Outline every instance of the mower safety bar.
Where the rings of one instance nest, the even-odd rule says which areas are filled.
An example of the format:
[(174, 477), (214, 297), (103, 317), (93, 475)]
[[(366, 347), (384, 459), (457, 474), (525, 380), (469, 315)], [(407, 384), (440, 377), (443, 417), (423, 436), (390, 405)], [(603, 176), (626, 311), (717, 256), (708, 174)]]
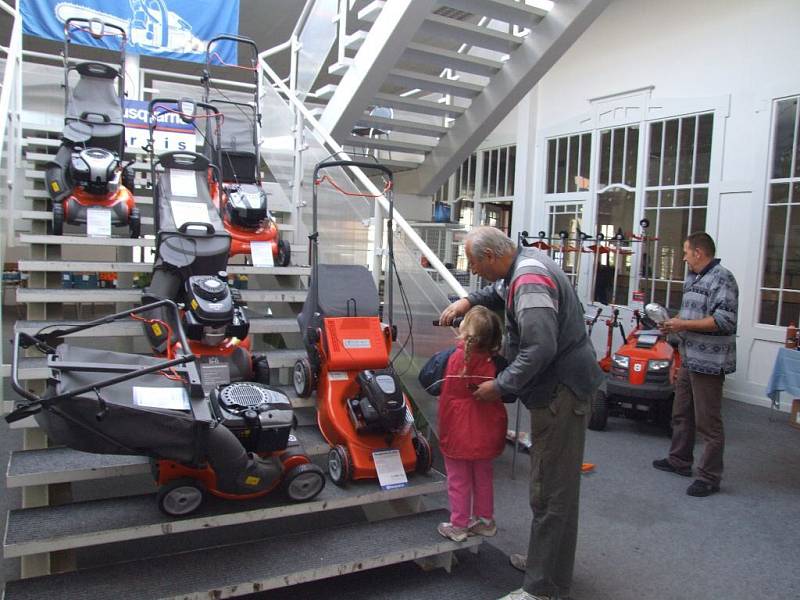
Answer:
[(64, 24), (64, 33), (68, 41), (71, 41), (70, 31), (70, 27), (73, 23), (84, 24), (91, 27), (92, 22), (98, 22), (102, 23), (103, 27), (113, 29), (119, 32), (123, 40), (127, 41), (127, 33), (125, 29), (120, 26), (96, 18), (90, 19), (82, 17), (71, 17), (66, 20)]
[[(184, 331), (180, 324), (180, 311), (172, 300), (164, 299), (140, 307), (136, 307), (79, 325), (55, 330), (50, 333), (33, 335), (23, 332), (16, 332), (14, 340), (12, 362), (12, 388), (20, 395), (38, 406), (34, 407), (29, 405), (20, 407), (5, 417), (6, 421), (10, 423), (24, 418), (39, 411), (41, 407), (58, 401), (74, 397), (92, 390), (97, 390), (151, 373), (194, 362), (197, 358), (190, 353), (171, 360), (167, 360), (148, 367), (110, 367), (106, 370), (113, 372), (123, 371), (123, 374), (49, 398), (43, 398), (24, 388), (19, 381), (19, 350), (34, 346), (44, 354), (55, 354), (55, 346), (59, 338), (118, 320), (137, 313), (145, 312), (166, 306), (172, 311), (181, 343), (181, 351), (190, 347)], [(102, 366), (83, 364), (74, 366), (73, 370), (104, 371)], [(199, 384), (199, 376), (194, 368), (188, 373), (190, 386)], [(65, 362), (65, 367), (74, 365)]]
[(210, 50), (212, 45), (216, 42), (225, 40), (246, 45), (251, 46), (256, 57), (258, 54), (258, 47), (252, 39), (233, 34), (222, 34), (212, 38), (207, 42), (206, 57), (206, 65), (210, 64)]
[(380, 171), (386, 175), (391, 183), (393, 180), (393, 172), (387, 167), (381, 164), (363, 161), (341, 160), (334, 161), (327, 161), (317, 164), (314, 170), (313, 177), (313, 181), (316, 181), (318, 176), (319, 171), (329, 168), (340, 167), (347, 167), (358, 168), (364, 170), (376, 170)]

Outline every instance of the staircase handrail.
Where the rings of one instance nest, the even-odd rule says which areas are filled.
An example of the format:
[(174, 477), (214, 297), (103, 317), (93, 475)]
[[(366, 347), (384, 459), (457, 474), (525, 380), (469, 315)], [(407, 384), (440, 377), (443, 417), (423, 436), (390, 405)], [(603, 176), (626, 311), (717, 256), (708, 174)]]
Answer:
[[(259, 63), (264, 73), (273, 86), (285, 96), (287, 100), (303, 117), (308, 124), (312, 133), (322, 145), (326, 146), (338, 155), (349, 158), (340, 145), (321, 126), (319, 122), (304, 105), (295, 96), (266, 62), (264, 52), (259, 57)], [(466, 296), (467, 292), (444, 265), (439, 258), (424, 242), (413, 228), (398, 211), (395, 206), (394, 214), (394, 221), (400, 229), (406, 236), (426, 258), (432, 267), (442, 278), (454, 293), (460, 297)], [(380, 204), (383, 209), (388, 212), (389, 208), (389, 203), (382, 193), (360, 169), (351, 169), (359, 181)]]

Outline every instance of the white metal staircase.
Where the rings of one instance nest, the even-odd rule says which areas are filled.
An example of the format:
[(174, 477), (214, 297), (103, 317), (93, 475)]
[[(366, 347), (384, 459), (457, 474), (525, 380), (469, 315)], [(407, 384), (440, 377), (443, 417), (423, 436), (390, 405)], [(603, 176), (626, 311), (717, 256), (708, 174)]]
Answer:
[[(609, 0), (375, 0), (358, 9), (363, 3), (353, 5), (347, 23), (354, 31), (344, 28), (345, 19), (339, 17), (338, 60), (328, 68), (328, 73), (340, 79), (321, 88), (319, 96), (327, 101), (319, 122), (341, 145), (392, 153), (389, 159), (381, 155), (386, 164), (408, 172), (401, 174), (401, 188), (407, 193), (430, 195), (490, 133), (605, 8)], [(389, 107), (395, 111), (395, 119), (376, 119), (368, 114), (373, 106)], [(380, 136), (354, 135), (355, 127), (367, 127), (391, 133)]]

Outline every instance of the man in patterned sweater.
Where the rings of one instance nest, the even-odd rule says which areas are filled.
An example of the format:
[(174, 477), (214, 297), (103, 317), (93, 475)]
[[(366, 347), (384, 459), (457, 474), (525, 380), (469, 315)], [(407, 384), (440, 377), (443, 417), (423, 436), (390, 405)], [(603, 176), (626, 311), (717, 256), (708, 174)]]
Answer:
[(514, 243), (499, 230), (492, 227), (477, 227), (467, 235), (465, 248), (471, 271), (487, 280), (497, 282), (453, 303), (443, 311), (439, 322), (448, 324), (477, 304), (505, 311), (506, 331), (504, 354), (510, 365), (493, 380), (482, 383), (473, 394), (480, 401), (492, 401), (505, 394), (517, 396), (530, 411), (532, 441), (530, 503), (534, 514), (527, 557), (512, 554), (512, 565), (525, 570), (524, 586), (504, 597), (509, 600), (552, 599), (567, 596), (571, 585), (577, 537), (580, 477), (585, 438), (586, 418), (591, 398), (602, 379), (595, 352), (587, 335), (582, 307), (566, 275), (545, 253), (533, 248), (517, 249)]
[(690, 269), (684, 284), (684, 291), (679, 316), (665, 322), (661, 329), (667, 333), (678, 333), (681, 339), (680, 349), (682, 364), (676, 378), (672, 422), (673, 433), (669, 457), (653, 461), (656, 469), (691, 477), (696, 432), (705, 440), (705, 448), (696, 470), (697, 479), (688, 487), (687, 492), (690, 496), (704, 497), (718, 491), (723, 469), (724, 431), (721, 413), (722, 393), (725, 375), (736, 370), (736, 338), (738, 303), (738, 287), (735, 278), (715, 257), (716, 248), (713, 240), (706, 232), (690, 234), (683, 245), (684, 259)]

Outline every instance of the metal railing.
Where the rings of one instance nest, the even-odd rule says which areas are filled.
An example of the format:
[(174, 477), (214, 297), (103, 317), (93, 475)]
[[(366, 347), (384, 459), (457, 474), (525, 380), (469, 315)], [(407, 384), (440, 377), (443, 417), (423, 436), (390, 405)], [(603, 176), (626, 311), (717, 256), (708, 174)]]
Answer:
[[(4, 0), (0, 2), (0, 9), (10, 15), (13, 19), (9, 43), (7, 48), (5, 67), (0, 94), (0, 163), (5, 167), (6, 183), (0, 190), (0, 235), (0, 265), (4, 265), (5, 245), (14, 245), (14, 213), (16, 198), (20, 191), (18, 167), (21, 161), (22, 135), (21, 128), (22, 72), (22, 20), (18, 8), (12, 6)], [(2, 321), (2, 302), (0, 297), (0, 321)], [(0, 364), (2, 364), (2, 345), (0, 345)]]

